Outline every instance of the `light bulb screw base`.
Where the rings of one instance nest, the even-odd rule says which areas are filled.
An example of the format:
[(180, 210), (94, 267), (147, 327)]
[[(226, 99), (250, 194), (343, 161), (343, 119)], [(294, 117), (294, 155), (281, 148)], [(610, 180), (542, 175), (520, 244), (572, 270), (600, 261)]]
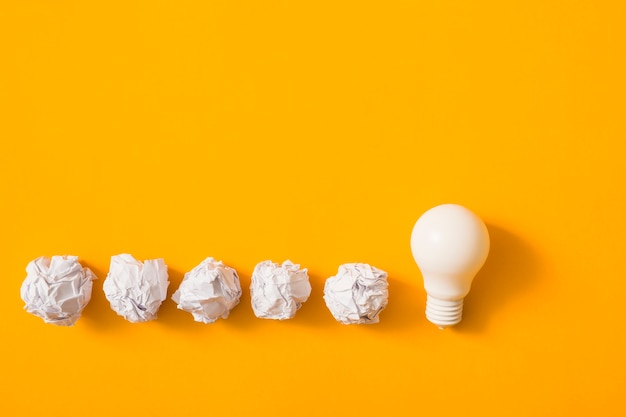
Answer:
[(464, 299), (456, 300), (442, 300), (428, 295), (426, 305), (426, 316), (428, 320), (442, 329), (459, 323), (462, 319), (463, 305)]

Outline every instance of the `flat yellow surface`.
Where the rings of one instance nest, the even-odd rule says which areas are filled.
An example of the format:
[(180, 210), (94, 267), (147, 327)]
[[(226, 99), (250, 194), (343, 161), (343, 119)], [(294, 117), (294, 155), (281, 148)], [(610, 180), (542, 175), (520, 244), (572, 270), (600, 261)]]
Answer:
[[(624, 1), (403, 1), (5, 1), (0, 2), (0, 203), (2, 415), (203, 416), (622, 416), (626, 415), (626, 219), (626, 5)], [(112, 254), (130, 253), (141, 259), (163, 257), (170, 268), (170, 295), (188, 270), (210, 255), (239, 270), (245, 294), (229, 319), (202, 326), (166, 299), (156, 321), (132, 325), (112, 312), (101, 290)], [(492, 236), (492, 252), (466, 300), (465, 318), (458, 327), (441, 331), (425, 320), (423, 281), (410, 253), (409, 240), (414, 221), (428, 208), (448, 201), (465, 205), (484, 219)], [(92, 300), (74, 328), (58, 328), (24, 312), (19, 292), (27, 263), (38, 256), (74, 253), (97, 274)], [(345, 262), (366, 262), (389, 272), (390, 301), (377, 326), (344, 326), (334, 321), (322, 299), (324, 281)], [(253, 317), (248, 286), (256, 262), (291, 260), (309, 269), (314, 292), (293, 320), (277, 322)]]

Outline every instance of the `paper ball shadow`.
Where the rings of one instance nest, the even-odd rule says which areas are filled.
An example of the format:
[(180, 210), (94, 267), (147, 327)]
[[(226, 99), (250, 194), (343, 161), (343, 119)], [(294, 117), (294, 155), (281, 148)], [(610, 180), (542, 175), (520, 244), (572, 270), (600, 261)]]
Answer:
[(387, 307), (380, 314), (380, 322), (376, 324), (366, 326), (376, 331), (387, 332), (403, 332), (407, 331), (411, 334), (417, 334), (417, 324), (425, 321), (424, 312), (425, 293), (424, 293), (419, 272), (416, 267), (416, 276), (408, 278), (401, 277), (400, 273), (389, 272), (388, 283), (389, 281), (389, 299)]
[(496, 315), (500, 314), (503, 306), (523, 293), (531, 290), (537, 284), (539, 272), (541, 268), (541, 261), (539, 257), (528, 244), (519, 237), (498, 226), (488, 224), (491, 244), (489, 255), (486, 262), (473, 281), (471, 290), (465, 300), (462, 321), (451, 329), (461, 332), (481, 332)]
[(189, 313), (178, 309), (176, 303), (171, 299), (172, 295), (178, 288), (184, 277), (184, 272), (170, 266), (168, 266), (168, 276), (170, 283), (168, 289), (166, 298), (161, 305), (158, 312), (158, 317), (155, 322), (160, 325), (164, 325), (182, 331), (192, 331), (197, 332), (202, 329), (203, 323), (194, 322), (192, 315)]
[(326, 277), (313, 271), (309, 270), (308, 273), (312, 289), (308, 299), (297, 312), (294, 318), (286, 321), (290, 324), (299, 326), (318, 327), (324, 327), (337, 324), (327, 307), (323, 297), (324, 293), (324, 288)]
[(82, 313), (79, 323), (85, 323), (98, 329), (99, 331), (112, 330), (119, 327), (122, 323), (123, 319), (116, 314), (111, 308), (109, 302), (106, 298), (103, 289), (103, 284), (108, 272), (82, 260), (82, 265), (89, 268), (96, 275), (97, 279), (93, 281), (92, 293), (90, 302), (85, 308)]

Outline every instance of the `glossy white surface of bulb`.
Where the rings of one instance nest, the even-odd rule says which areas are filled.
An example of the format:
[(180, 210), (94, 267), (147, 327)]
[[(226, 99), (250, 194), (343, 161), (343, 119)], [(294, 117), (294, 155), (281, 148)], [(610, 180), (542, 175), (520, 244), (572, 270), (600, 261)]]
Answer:
[(454, 204), (443, 204), (426, 211), (417, 221), (411, 234), (411, 247), (414, 258), (423, 276), (427, 296), (426, 315), (429, 321), (442, 328), (460, 323), (462, 317), (463, 301), (470, 289), (473, 279), (484, 263), (489, 252), (490, 242), (487, 228), (481, 219), (467, 208)]

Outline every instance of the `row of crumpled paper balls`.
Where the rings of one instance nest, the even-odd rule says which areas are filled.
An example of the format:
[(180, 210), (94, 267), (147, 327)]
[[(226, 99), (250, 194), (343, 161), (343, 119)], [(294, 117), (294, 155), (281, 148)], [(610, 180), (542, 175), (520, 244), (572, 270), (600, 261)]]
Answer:
[[(73, 325), (91, 298), (92, 280), (96, 278), (90, 269), (82, 267), (76, 256), (54, 256), (50, 258), (40, 257), (30, 262), (26, 268), (27, 274), (21, 288), (21, 297), (25, 303), (26, 311), (42, 318), (45, 322), (65, 326)], [(169, 285), (167, 267), (162, 259), (139, 261), (129, 254), (122, 254), (111, 257), (110, 269), (103, 285), (105, 296), (116, 313), (131, 322), (146, 322), (157, 318), (157, 313), (166, 296)], [(360, 262), (340, 265), (337, 275), (326, 279), (324, 297), (327, 306), (336, 320), (344, 324), (378, 323), (379, 313), (386, 307), (388, 300), (387, 272)], [(195, 321), (210, 324), (220, 318), (227, 318), (230, 312), (239, 302), (242, 292), (239, 278), (235, 269), (209, 257), (185, 275), (179, 287), (172, 296), (179, 308), (192, 314)], [(293, 318), (296, 312), (309, 297), (311, 290), (307, 269), (288, 261), (280, 264), (265, 260), (255, 266), (250, 287), (252, 306), (255, 315), (260, 318), (283, 320)]]

